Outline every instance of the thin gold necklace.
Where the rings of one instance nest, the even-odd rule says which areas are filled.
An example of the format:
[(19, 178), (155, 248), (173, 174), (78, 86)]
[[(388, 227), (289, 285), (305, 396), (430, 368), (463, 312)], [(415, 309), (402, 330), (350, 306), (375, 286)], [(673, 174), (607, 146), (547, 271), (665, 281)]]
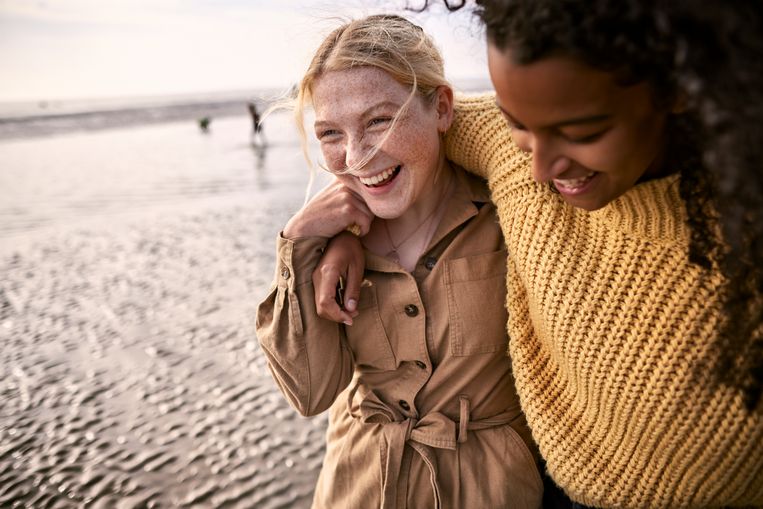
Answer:
[[(440, 198), (439, 202), (427, 216), (422, 221), (422, 222), (401, 241), (397, 244), (395, 244), (392, 238), (388, 227), (387, 220), (383, 221), (386, 234), (389, 243), (392, 248), (385, 256), (396, 263), (400, 262), (399, 254), (398, 250), (417, 232), (426, 224), (432, 220), (435, 215), (443, 206), (445, 197), (450, 188), (453, 176), (445, 187), (444, 191)], [(429, 242), (431, 235), (434, 233), (430, 227), (424, 242)]]

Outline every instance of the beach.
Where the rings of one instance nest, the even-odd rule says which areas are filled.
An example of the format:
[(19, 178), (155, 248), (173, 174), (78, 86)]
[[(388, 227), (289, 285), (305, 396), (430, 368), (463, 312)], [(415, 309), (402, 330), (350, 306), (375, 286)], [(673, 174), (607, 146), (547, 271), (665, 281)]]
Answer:
[(302, 203), (308, 176), (297, 137), (287, 114), (274, 114), (265, 121), (268, 148), (255, 150), (249, 143), (251, 120), (243, 114), (212, 119), (209, 132), (202, 132), (193, 119), (68, 132), (26, 137), (17, 133), (0, 141), (0, 341), (4, 352), (0, 366), (0, 507), (223, 507), (308, 508), (324, 452), (325, 415), (305, 419), (291, 409), (274, 385), (254, 332), (256, 304), (267, 294), (274, 270), (275, 236), (286, 220)]

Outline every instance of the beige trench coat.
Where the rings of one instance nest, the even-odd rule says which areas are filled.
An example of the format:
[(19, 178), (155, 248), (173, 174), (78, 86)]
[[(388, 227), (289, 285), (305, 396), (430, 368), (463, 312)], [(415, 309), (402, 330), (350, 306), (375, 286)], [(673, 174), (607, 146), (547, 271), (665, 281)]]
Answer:
[(258, 308), (257, 334), (276, 382), (290, 403), (305, 417), (330, 409), (327, 449), (313, 504), (314, 508), (535, 508), (541, 505), (542, 483), (536, 464), (537, 455), (515, 391), (507, 350), (505, 296), (506, 252), (494, 209), (484, 182), (457, 169), (457, 188), (427, 251), (412, 274), (385, 258), (366, 252), (366, 277), (373, 285), (362, 289), (358, 315), (350, 327), (316, 317), (311, 274), (325, 245), (325, 239), (278, 240), (276, 275), (272, 290)]

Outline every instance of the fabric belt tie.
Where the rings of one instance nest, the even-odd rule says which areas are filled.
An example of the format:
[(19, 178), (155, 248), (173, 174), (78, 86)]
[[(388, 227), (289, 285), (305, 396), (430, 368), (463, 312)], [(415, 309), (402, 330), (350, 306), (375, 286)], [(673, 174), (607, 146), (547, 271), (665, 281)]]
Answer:
[(460, 411), (458, 429), (455, 422), (440, 412), (434, 412), (417, 419), (410, 417), (400, 421), (394, 420), (394, 413), (382, 402), (371, 393), (360, 404), (360, 419), (365, 423), (374, 423), (381, 424), (380, 457), (382, 473), (382, 509), (394, 509), (400, 505), (405, 505), (405, 500), (398, 500), (399, 496), (404, 497), (407, 490), (398, 491), (405, 445), (409, 445), (421, 458), (429, 469), (435, 509), (441, 509), (442, 503), (435, 457), (431, 448), (455, 450), (457, 443), (467, 442), (467, 430), (480, 430), (508, 424), (517, 417), (517, 413), (507, 411), (485, 419), (471, 422), (469, 399), (464, 396), (460, 396)]

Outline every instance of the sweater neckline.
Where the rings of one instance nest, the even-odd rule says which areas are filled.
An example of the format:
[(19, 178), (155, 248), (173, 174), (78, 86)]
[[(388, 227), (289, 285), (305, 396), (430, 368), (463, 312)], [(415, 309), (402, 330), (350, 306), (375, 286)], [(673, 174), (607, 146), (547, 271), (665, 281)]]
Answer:
[(675, 174), (637, 184), (601, 209), (589, 213), (593, 220), (602, 222), (616, 231), (625, 231), (650, 240), (673, 243), (688, 241), (688, 230), (685, 206), (679, 194), (680, 175)]

